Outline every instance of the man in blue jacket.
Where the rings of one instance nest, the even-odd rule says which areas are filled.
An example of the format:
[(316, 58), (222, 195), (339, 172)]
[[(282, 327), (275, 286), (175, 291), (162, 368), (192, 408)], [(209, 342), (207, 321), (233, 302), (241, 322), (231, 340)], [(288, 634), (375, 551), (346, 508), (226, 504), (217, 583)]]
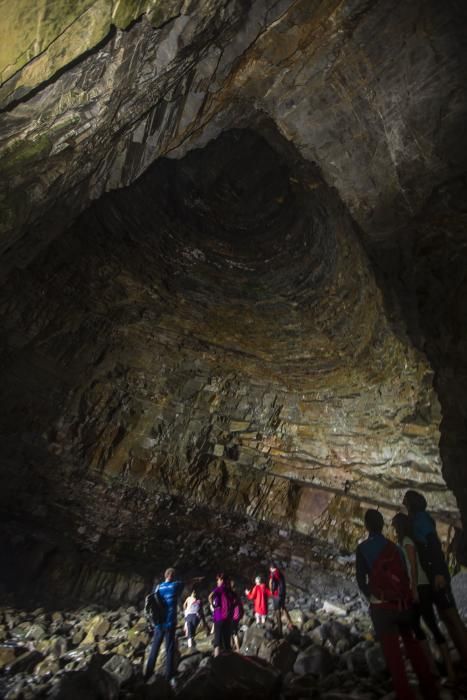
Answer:
[(164, 578), (164, 582), (155, 587), (154, 590), (165, 605), (167, 610), (165, 620), (163, 623), (155, 625), (153, 637), (144, 675), (145, 681), (152, 675), (157, 659), (162, 642), (165, 638), (166, 656), (166, 665), (165, 676), (169, 682), (174, 678), (175, 672), (174, 665), (175, 643), (175, 635), (177, 620), (177, 606), (178, 600), (183, 588), (183, 582), (175, 580), (175, 569), (169, 568), (165, 571)]

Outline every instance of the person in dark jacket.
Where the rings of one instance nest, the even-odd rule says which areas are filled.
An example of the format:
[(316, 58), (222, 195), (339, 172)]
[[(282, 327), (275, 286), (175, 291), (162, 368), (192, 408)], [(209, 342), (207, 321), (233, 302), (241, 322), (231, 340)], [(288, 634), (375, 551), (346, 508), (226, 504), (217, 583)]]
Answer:
[(177, 606), (178, 600), (183, 588), (183, 582), (175, 580), (175, 569), (169, 568), (165, 571), (164, 578), (164, 582), (154, 587), (154, 592), (158, 592), (167, 609), (165, 622), (155, 625), (152, 641), (144, 675), (145, 681), (152, 675), (163, 640), (165, 639), (166, 657), (165, 676), (169, 682), (173, 681), (175, 675), (174, 660), (176, 644), (175, 637), (177, 618)]
[(412, 535), (409, 516), (403, 513), (397, 513), (392, 520), (392, 525), (396, 534), (397, 540), (402, 551), (407, 565), (414, 601), (414, 632), (421, 644), (427, 657), (430, 661), (432, 668), (436, 670), (435, 663), (427, 637), (420, 623), (421, 618), (431, 633), (441, 653), (448, 677), (453, 682), (455, 678), (448, 646), (445, 637), (440, 629), (435, 615), (433, 593), (428, 577), (422, 567)]
[(365, 515), (365, 525), (368, 532), (368, 538), (358, 545), (356, 552), (356, 577), (358, 586), (370, 604), (370, 615), (376, 636), (381, 645), (388, 669), (391, 675), (396, 695), (399, 700), (416, 700), (416, 695), (409, 683), (400, 646), (401, 639), (419, 681), (422, 694), (426, 700), (435, 700), (439, 697), (436, 682), (424, 653), (414, 634), (412, 625), (413, 609), (411, 604), (410, 587), (402, 553), (396, 551), (393, 555), (401, 558), (396, 562), (402, 575), (406, 578), (408, 596), (406, 600), (386, 599), (384, 595), (376, 596), (372, 587), (372, 576), (378, 567), (378, 561), (390, 547), (397, 547), (382, 535), (384, 520), (380, 512), (370, 508)]
[(291, 618), (285, 604), (286, 594), (286, 584), (284, 575), (278, 568), (276, 562), (271, 562), (270, 566), (269, 589), (271, 590), (272, 594), (273, 609), (279, 635), (282, 636), (282, 614), (284, 611), (290, 628), (293, 626)]
[(427, 502), (423, 495), (416, 491), (410, 490), (404, 495), (403, 504), (407, 510), (409, 516), (413, 538), (416, 545), (421, 564), (427, 575), (432, 588), (434, 602), (442, 620), (463, 661), (467, 666), (467, 631), (459, 615), (450, 584), (450, 574), (433, 518), (426, 512)]

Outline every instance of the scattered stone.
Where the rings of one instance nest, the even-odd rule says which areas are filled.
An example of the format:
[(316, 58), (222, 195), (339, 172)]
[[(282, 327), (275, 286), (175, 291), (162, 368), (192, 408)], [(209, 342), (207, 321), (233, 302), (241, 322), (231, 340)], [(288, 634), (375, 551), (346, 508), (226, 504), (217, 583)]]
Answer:
[(37, 624), (33, 624), (27, 631), (25, 635), (25, 639), (40, 640), (44, 639), (47, 635), (47, 633), (43, 626)]
[(244, 636), (241, 648), (241, 653), (248, 656), (257, 656), (261, 646), (265, 640), (264, 629), (252, 623), (247, 629)]
[(9, 668), (11, 674), (15, 674), (21, 672), (31, 672), (38, 663), (44, 658), (42, 654), (36, 650), (27, 651), (16, 658)]
[(60, 664), (57, 658), (53, 656), (49, 656), (44, 659), (38, 663), (33, 672), (39, 676), (45, 676), (57, 674), (60, 669)]
[(343, 606), (331, 602), (326, 600), (323, 605), (323, 611), (326, 613), (345, 617), (348, 613), (347, 609)]
[(283, 639), (281, 640), (269, 640), (262, 643), (258, 652), (258, 656), (268, 662), (274, 667), (285, 673), (291, 671), (297, 656), (297, 652), (292, 647), (287, 640)]
[(15, 660), (16, 656), (15, 648), (10, 646), (0, 646), (0, 669), (4, 668), (8, 666)]
[(373, 645), (365, 650), (365, 658), (367, 665), (369, 673), (373, 676), (377, 676), (386, 671), (386, 664), (380, 645)]
[(96, 615), (91, 621), (89, 625), (85, 627), (87, 634), (83, 641), (84, 644), (88, 644), (92, 643), (101, 639), (106, 635), (110, 628), (110, 624), (108, 620), (101, 615)]
[(183, 700), (219, 700), (219, 696), (224, 700), (236, 700), (240, 698), (248, 698), (258, 700), (269, 700), (278, 690), (280, 683), (281, 675), (279, 671), (261, 659), (250, 657), (245, 657), (234, 653), (230, 653), (209, 660), (208, 664), (202, 668), (182, 687), (180, 693), (176, 696)]
[(54, 700), (117, 700), (120, 689), (120, 685), (117, 679), (111, 674), (99, 667), (95, 664), (91, 664), (87, 669), (65, 673), (61, 678), (59, 682), (50, 695)]

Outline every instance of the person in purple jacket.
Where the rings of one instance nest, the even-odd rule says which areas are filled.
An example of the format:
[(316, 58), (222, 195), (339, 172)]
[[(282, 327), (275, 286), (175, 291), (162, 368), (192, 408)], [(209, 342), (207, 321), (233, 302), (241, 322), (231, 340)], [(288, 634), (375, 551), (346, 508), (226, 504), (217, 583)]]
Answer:
[(211, 607), (214, 626), (214, 656), (218, 656), (221, 650), (227, 651), (231, 651), (231, 642), (232, 624), (235, 601), (235, 597), (232, 591), (230, 583), (230, 579), (225, 573), (219, 573), (216, 578), (217, 585), (208, 597), (209, 603)]

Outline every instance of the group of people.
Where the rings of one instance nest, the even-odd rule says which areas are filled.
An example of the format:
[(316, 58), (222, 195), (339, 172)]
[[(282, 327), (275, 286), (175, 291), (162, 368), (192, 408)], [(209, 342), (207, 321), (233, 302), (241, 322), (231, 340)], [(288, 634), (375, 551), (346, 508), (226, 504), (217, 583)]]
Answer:
[(398, 513), (391, 521), (396, 535), (397, 545), (382, 535), (385, 520), (379, 511), (370, 508), (365, 515), (365, 524), (369, 537), (356, 548), (356, 575), (359, 588), (369, 601), (370, 613), (376, 636), (380, 642), (387, 666), (392, 678), (397, 697), (401, 700), (415, 700), (416, 695), (409, 684), (400, 645), (401, 640), (418, 679), (423, 697), (434, 700), (439, 697), (435, 667), (425, 633), (420, 624), (422, 619), (438, 645), (449, 677), (453, 679), (454, 673), (446, 640), (439, 627), (435, 614), (436, 609), (463, 661), (467, 666), (467, 631), (458, 613), (450, 585), (450, 576), (434, 521), (426, 511), (427, 503), (423, 495), (410, 489), (402, 501), (408, 513)]
[[(437, 672), (425, 632), (420, 624), (422, 619), (438, 646), (449, 678), (454, 679), (453, 667), (445, 637), (439, 626), (435, 613), (435, 608), (467, 668), (467, 631), (458, 613), (450, 585), (450, 576), (434, 521), (426, 511), (427, 503), (422, 494), (409, 489), (402, 502), (408, 513), (398, 513), (392, 520), (397, 544), (383, 536), (384, 518), (378, 510), (368, 509), (364, 521), (369, 536), (358, 545), (356, 552), (356, 577), (359, 588), (367, 599), (375, 634), (381, 645), (387, 666), (392, 678), (397, 697), (401, 700), (415, 700), (416, 696), (409, 683), (401, 648), (401, 640), (417, 676), (423, 697), (427, 700), (437, 700), (439, 693)], [(161, 644), (165, 639), (166, 653), (165, 677), (172, 682), (175, 673), (177, 606), (185, 584), (175, 579), (174, 568), (165, 571), (164, 581), (155, 587), (153, 594), (164, 610), (163, 618), (155, 619), (154, 632), (145, 671), (145, 679), (149, 678), (153, 672)], [(217, 575), (215, 588), (209, 593), (208, 601), (212, 617), (214, 656), (222, 651), (239, 650), (239, 625), (244, 613), (243, 602), (230, 577), (223, 573)], [(278, 633), (282, 636), (282, 617), (284, 613), (290, 627), (292, 622), (286, 607), (286, 586), (284, 576), (275, 563), (271, 563), (268, 584), (258, 575), (253, 588), (244, 590), (246, 597), (253, 603), (256, 623), (264, 626), (268, 612), (268, 603), (271, 598)], [(188, 647), (194, 647), (197, 628), (201, 624), (209, 631), (203, 604), (196, 587), (192, 587), (190, 594), (183, 603), (185, 626)]]
[[(164, 618), (155, 620), (153, 636), (144, 674), (146, 680), (152, 675), (162, 643), (165, 639), (166, 656), (165, 675), (170, 682), (175, 677), (176, 630), (178, 602), (184, 587), (184, 583), (175, 579), (175, 570), (170, 568), (165, 571), (164, 582), (156, 585), (153, 593), (165, 609)], [(214, 656), (218, 656), (221, 651), (240, 651), (239, 624), (245, 612), (241, 597), (237, 592), (234, 581), (224, 573), (219, 573), (216, 578), (216, 586), (208, 595), (209, 607), (212, 615)], [(265, 625), (268, 610), (268, 600), (272, 600), (275, 621), (280, 635), (282, 635), (282, 613), (286, 616), (289, 625), (293, 624), (285, 604), (286, 588), (284, 575), (273, 561), (270, 566), (268, 586), (260, 576), (256, 576), (254, 588), (245, 590), (246, 597), (253, 602), (256, 624)], [(195, 645), (195, 636), (200, 623), (209, 632), (203, 605), (196, 586), (193, 586), (189, 595), (183, 603), (185, 637), (187, 638), (187, 646), (192, 649)]]

